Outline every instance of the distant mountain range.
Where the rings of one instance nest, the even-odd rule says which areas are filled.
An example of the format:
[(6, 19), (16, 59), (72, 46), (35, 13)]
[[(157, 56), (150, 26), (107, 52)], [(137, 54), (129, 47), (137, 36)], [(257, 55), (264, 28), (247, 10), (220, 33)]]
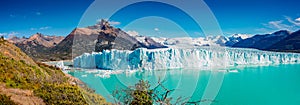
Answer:
[(152, 49), (159, 48), (176, 47), (182, 48), (204, 46), (222, 46), (242, 48), (252, 48), (262, 50), (273, 51), (296, 52), (300, 52), (300, 31), (295, 32), (291, 32), (284, 30), (278, 31), (271, 34), (257, 35), (252, 36), (240, 34), (235, 34), (231, 36), (227, 37), (223, 36), (210, 36), (195, 38), (185, 37), (173, 38), (151, 37), (136, 35), (131, 35), (125, 32), (118, 28), (113, 28), (107, 21), (103, 20), (95, 25), (82, 28), (75, 28), (70, 34), (65, 37), (59, 36), (51, 36), (43, 35), (40, 33), (35, 34), (28, 38), (24, 38), (12, 37), (7, 40), (13, 43), (24, 51), (28, 55), (37, 61), (50, 61), (65, 60), (69, 60), (84, 53), (99, 52), (106, 50), (114, 49), (125, 50), (134, 50), (137, 48), (145, 48)]
[(233, 45), (232, 47), (247, 48), (253, 48), (261, 50), (273, 51), (284, 52), (295, 52), (299, 53), (300, 51), (300, 30), (295, 32), (291, 32), (284, 30), (280, 30), (282, 31), (278, 31), (271, 34), (260, 35), (256, 35), (252, 37), (242, 40)]
[(242, 40), (233, 45), (232, 47), (249, 48), (253, 48), (262, 50), (266, 50), (273, 45), (284, 39), (290, 35), (290, 32), (283, 30), (281, 31), (280, 31), (270, 34), (260, 35), (256, 35), (250, 38), (248, 38), (244, 40)]
[(281, 40), (278, 42), (269, 47), (268, 48), (267, 50), (273, 51), (288, 52), (295, 52), (300, 53), (300, 30), (295, 32), (294, 32), (287, 36), (285, 39)]
[(137, 48), (146, 48), (150, 49), (161, 48), (166, 48), (166, 46), (156, 42), (152, 39), (146, 36), (142, 41), (141, 39), (137, 40), (136, 37), (131, 36), (125, 32), (118, 28), (111, 27), (107, 21), (103, 20), (95, 25), (82, 28), (76, 28), (68, 35), (64, 38), (59, 36), (48, 36), (38, 33), (34, 35), (29, 38), (20, 38), (16, 37), (10, 38), (7, 40), (13, 43), (17, 46), (21, 48), (24, 52), (36, 61), (50, 61), (65, 60), (69, 60), (84, 53), (99, 52), (103, 50), (117, 49), (122, 50), (133, 50)]
[(61, 36), (50, 36), (44, 35), (40, 33), (37, 33), (28, 38), (23, 37), (23, 38), (14, 37), (7, 39), (9, 42), (13, 43), (28, 55), (32, 58), (37, 61), (47, 61), (45, 60), (41, 60), (42, 58), (53, 59), (51, 56), (52, 56), (52, 54), (48, 54), (49, 50), (53, 48), (65, 38)]
[(153, 40), (162, 44), (169, 47), (181, 47), (185, 48), (190, 47), (207, 46), (231, 46), (236, 43), (242, 40), (246, 39), (250, 37), (249, 35), (238, 34), (234, 34), (234, 35), (229, 37), (221, 36), (210, 36), (195, 38), (187, 37), (169, 38), (162, 38), (152, 37)]
[(293, 52), (300, 53), (300, 30), (295, 32), (290, 32), (285, 30), (281, 30), (270, 34), (256, 35), (252, 36), (240, 34), (235, 34), (232, 36), (227, 37), (223, 36), (209, 36), (197, 38), (184, 37), (178, 38), (151, 38), (158, 42), (166, 46), (171, 47), (185, 47), (206, 46), (224, 46), (228, 47), (245, 48), (251, 48), (268, 51), (287, 52)]
[(47, 48), (52, 47), (54, 47), (55, 46), (65, 38), (62, 36), (52, 36), (42, 35), (41, 33), (37, 33), (28, 38), (24, 38), (23, 36), (23, 38), (13, 37), (8, 39), (8, 41), (9, 41), (15, 44), (19, 44), (19, 45), (21, 44), (26, 45), (37, 46), (41, 45), (39, 46), (49, 47)]

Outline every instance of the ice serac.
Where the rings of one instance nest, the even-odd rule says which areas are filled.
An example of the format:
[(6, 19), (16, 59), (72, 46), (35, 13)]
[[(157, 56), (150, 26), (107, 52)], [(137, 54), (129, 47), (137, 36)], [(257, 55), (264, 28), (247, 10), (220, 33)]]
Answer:
[(107, 50), (102, 52), (94, 53), (86, 53), (74, 59), (74, 66), (82, 68), (93, 68), (111, 70), (160, 70), (160, 69), (193, 68), (197, 69), (207, 67), (209, 68), (214, 67), (226, 67), (240, 65), (262, 65), (271, 64), (292, 63), (296, 63), (300, 61), (300, 54), (293, 53), (289, 53), (269, 52), (251, 49), (227, 48), (220, 48), (202, 47), (204, 48), (190, 49), (176, 49), (172, 48), (158, 49), (152, 49), (152, 50), (141, 48), (133, 51), (121, 50)]

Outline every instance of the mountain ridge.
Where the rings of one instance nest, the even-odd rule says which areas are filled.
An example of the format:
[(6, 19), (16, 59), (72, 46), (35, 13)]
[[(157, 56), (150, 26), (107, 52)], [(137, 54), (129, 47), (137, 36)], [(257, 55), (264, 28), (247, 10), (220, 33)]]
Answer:
[(290, 35), (290, 32), (285, 30), (281, 30), (276, 32), (275, 32), (271, 34), (258, 35), (254, 35), (253, 37), (245, 39), (246, 40), (242, 40), (233, 45), (232, 47), (247, 48), (253, 48), (262, 50), (266, 50), (269, 47), (278, 42), (279, 42), (279, 41), (284, 39)]
[[(211, 36), (195, 38), (182, 37), (178, 38), (163, 38), (151, 37), (136, 35), (131, 35), (127, 33), (119, 28), (116, 28), (110, 25), (108, 21), (102, 20), (94, 25), (81, 28), (76, 28), (71, 31), (65, 38), (53, 36), (45, 36), (40, 33), (35, 34), (28, 38), (21, 38), (15, 37), (8, 39), (11, 43), (12, 42), (26, 53), (36, 61), (51, 61), (66, 60), (70, 60), (77, 56), (84, 54), (82, 53), (100, 52), (104, 50), (118, 49), (119, 50), (134, 50), (138, 48), (145, 48), (150, 49), (172, 47), (187, 47), (210, 46), (221, 46), (243, 48), (253, 48), (261, 50), (273, 51), (277, 51), (300, 52), (300, 48), (297, 48), (298, 44), (294, 45), (290, 43), (299, 43), (294, 41), (284, 42), (284, 40), (290, 40), (298, 37), (291, 37), (291, 34), (296, 34), (285, 30), (277, 31), (271, 34), (256, 35), (252, 36), (243, 34), (234, 34), (231, 36)], [(276, 43), (291, 44), (290, 46), (281, 45)], [(281, 46), (280, 48), (276, 48), (276, 46)], [(292, 46), (294, 48), (286, 49)]]
[(287, 37), (283, 40), (280, 41), (269, 47), (268, 48), (269, 51), (276, 51), (291, 52), (295, 52), (300, 53), (300, 30), (297, 31), (292, 33)]
[(53, 47), (57, 44), (62, 41), (64, 37), (62, 36), (54, 36), (44, 35), (40, 33), (35, 33), (37, 34), (34, 34), (28, 38), (22, 37), (23, 38), (14, 37), (6, 39), (8, 40), (8, 41), (13, 43), (16, 44), (28, 44), (26, 45), (30, 44), (34, 46), (38, 46), (38, 45), (46, 47)]
[(65, 60), (69, 60), (84, 53), (99, 52), (106, 50), (116, 49), (125, 50), (133, 50), (140, 47), (152, 49), (155, 48), (166, 48), (162, 45), (149, 38), (145, 38), (143, 42), (138, 41), (136, 38), (131, 36), (119, 28), (116, 28), (110, 25), (107, 20), (103, 20), (92, 26), (85, 27), (81, 28), (76, 28), (69, 34), (63, 39), (58, 42), (60, 43), (53, 43), (51, 44), (47, 43), (47, 40), (42, 40), (46, 38), (39, 33), (36, 34), (27, 39), (21, 38), (13, 38), (9, 40), (13, 42), (27, 54), (36, 61), (52, 61)]

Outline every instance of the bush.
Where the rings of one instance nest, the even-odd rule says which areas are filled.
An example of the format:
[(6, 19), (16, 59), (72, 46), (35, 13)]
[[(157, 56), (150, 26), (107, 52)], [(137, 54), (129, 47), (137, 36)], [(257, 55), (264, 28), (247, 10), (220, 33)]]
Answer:
[(189, 100), (188, 96), (187, 98), (179, 97), (175, 99), (177, 100), (172, 100), (173, 98), (168, 96), (175, 90), (173, 89), (168, 89), (159, 81), (157, 86), (152, 89), (151, 90), (149, 82), (144, 80), (140, 80), (139, 82), (134, 85), (136, 86), (129, 86), (129, 87), (125, 89), (117, 90), (113, 91), (113, 94), (112, 94), (115, 99), (115, 104), (136, 105), (151, 105), (155, 104), (162, 105), (176, 105), (195, 104), (195, 105), (206, 100), (202, 100), (193, 102), (187, 101)]
[(80, 89), (76, 86), (71, 86), (68, 84), (44, 84), (42, 87), (35, 90), (34, 89), (34, 94), (37, 96), (42, 98), (46, 104), (63, 105), (63, 104), (66, 105), (87, 105), (87, 103), (84, 99), (83, 95), (81, 93)]
[(11, 98), (5, 95), (1, 94), (0, 94), (0, 105), (18, 105), (9, 99)]
[(171, 104), (170, 103), (170, 99), (168, 96), (172, 90), (167, 90), (165, 91), (167, 92), (163, 91), (162, 95), (158, 88), (160, 87), (164, 87), (160, 83), (159, 86), (152, 89), (150, 89), (150, 85), (148, 81), (142, 80), (139, 81), (139, 82), (134, 85), (136, 86), (131, 86), (125, 89), (121, 90), (116, 90), (113, 92), (113, 96), (118, 100), (115, 100), (116, 104), (121, 104), (140, 105), (150, 105), (154, 104), (159, 103), (167, 105)]

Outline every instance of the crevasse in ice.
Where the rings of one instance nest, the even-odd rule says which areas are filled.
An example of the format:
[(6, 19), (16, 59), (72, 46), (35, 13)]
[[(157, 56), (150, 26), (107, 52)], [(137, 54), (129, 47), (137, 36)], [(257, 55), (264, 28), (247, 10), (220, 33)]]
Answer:
[(292, 53), (288, 53), (270, 52), (262, 51), (251, 49), (223, 48), (212, 48), (208, 47), (206, 48), (184, 49), (169, 48), (163, 49), (154, 49), (150, 50), (141, 48), (133, 51), (121, 50), (107, 50), (102, 52), (86, 53), (82, 55), (75, 58), (73, 62), (74, 62), (74, 67), (87, 68), (93, 68), (109, 70), (151, 70), (168, 69), (187, 68), (191, 68), (216, 67), (224, 67), (240, 65), (262, 65), (269, 64), (292, 63), (296, 63), (300, 61), (300, 54)]

